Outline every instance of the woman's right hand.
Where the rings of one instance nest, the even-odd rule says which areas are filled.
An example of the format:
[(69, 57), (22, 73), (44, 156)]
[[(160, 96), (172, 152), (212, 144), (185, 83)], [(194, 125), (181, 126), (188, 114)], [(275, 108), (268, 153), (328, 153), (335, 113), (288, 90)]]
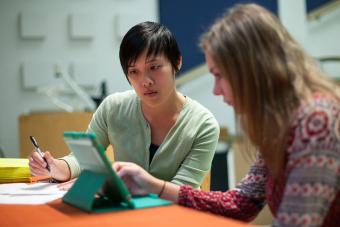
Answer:
[(117, 173), (118, 175), (124, 182), (131, 194), (136, 195), (144, 195), (152, 193), (153, 194), (159, 194), (165, 181), (156, 178), (151, 175), (142, 168), (134, 163), (126, 162), (113, 162), (113, 168)]
[[(41, 157), (37, 152), (33, 150), (29, 157), (29, 166), (31, 174), (31, 175), (36, 176), (49, 176), (59, 181), (66, 181), (70, 179), (70, 171), (68, 167), (68, 164), (63, 160), (56, 159), (51, 155), (49, 151), (44, 152), (44, 158)], [(50, 171), (48, 171), (47, 166), (47, 162), (49, 167)]]

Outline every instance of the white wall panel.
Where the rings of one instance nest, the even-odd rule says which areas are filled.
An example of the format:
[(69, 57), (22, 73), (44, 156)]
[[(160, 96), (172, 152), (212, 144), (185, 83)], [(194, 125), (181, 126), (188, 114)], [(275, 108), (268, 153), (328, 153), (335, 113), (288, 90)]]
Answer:
[[(34, 111), (54, 111), (58, 108), (43, 94), (36, 92), (37, 88), (41, 88), (47, 85), (65, 84), (61, 80), (54, 78), (54, 64), (63, 65), (59, 68), (64, 72), (68, 72), (73, 66), (73, 72), (76, 79), (81, 85), (85, 85), (85, 90), (89, 95), (98, 96), (100, 82), (104, 80), (108, 83), (108, 92), (124, 91), (131, 88), (126, 79), (121, 68), (118, 56), (120, 41), (115, 34), (116, 28), (115, 19), (118, 14), (140, 15), (136, 21), (141, 19), (158, 21), (158, 0), (133, 0), (127, 1), (103, 0), (0, 0), (0, 126), (0, 144), (3, 148), (7, 157), (18, 157), (19, 152), (18, 125), (18, 116), (24, 113)], [(82, 104), (76, 96), (72, 96), (66, 91), (61, 98), (68, 103)], [(143, 5), (143, 10), (137, 6)]]
[(95, 36), (96, 17), (93, 15), (89, 13), (88, 14), (82, 13), (84, 14), (75, 14), (69, 15), (68, 22), (69, 30), (69, 34), (71, 39), (88, 40), (92, 40)]
[(48, 31), (48, 15), (45, 13), (36, 12), (32, 12), (22, 11), (18, 16), (19, 24), (18, 22), (20, 37), (23, 39), (42, 39), (46, 38)]
[(63, 82), (55, 76), (55, 72), (54, 70), (55, 66), (55, 62), (41, 61), (27, 61), (23, 63), (22, 63), (21, 67), (22, 85), (25, 90), (34, 90), (40, 87), (43, 87), (53, 85), (60, 84)]

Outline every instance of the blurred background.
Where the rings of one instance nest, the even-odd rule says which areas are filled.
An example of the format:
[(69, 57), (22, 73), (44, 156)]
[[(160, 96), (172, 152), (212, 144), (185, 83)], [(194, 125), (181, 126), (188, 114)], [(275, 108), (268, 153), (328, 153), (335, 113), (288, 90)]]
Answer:
[[(183, 1), (179, 0), (28, 0), (0, 0), (0, 145), (6, 157), (20, 157), (19, 132), (19, 117), (28, 113), (63, 111), (74, 112), (93, 111), (96, 105), (105, 95), (115, 92), (130, 89), (121, 69), (118, 56), (119, 46), (122, 37), (131, 26), (145, 20), (158, 21), (166, 25), (175, 35), (179, 43), (183, 56), (183, 67), (179, 75), (178, 89), (187, 95), (199, 101), (213, 112), (221, 125), (228, 128), (230, 132), (234, 132), (234, 122), (232, 109), (221, 104), (221, 99), (212, 95), (212, 77), (207, 76), (203, 55), (197, 46), (199, 35), (219, 16), (229, 7), (239, 3), (255, 2), (264, 6), (280, 17), (281, 21), (310, 54), (319, 60), (323, 70), (336, 79), (340, 76), (340, 46), (338, 40), (340, 36), (340, 12), (339, 1), (321, 0), (266, 0), (252, 1), (218, 0), (214, 1), (196, 0)], [(76, 83), (83, 92), (76, 92), (69, 80)], [(95, 101), (91, 103), (88, 97)]]
[[(62, 132), (66, 130), (85, 130), (93, 112), (106, 95), (131, 88), (126, 80), (120, 65), (118, 56), (120, 41), (127, 30), (137, 23), (148, 20), (161, 22), (175, 34), (183, 55), (183, 66), (177, 78), (178, 90), (206, 106), (216, 117), (221, 127), (220, 143), (216, 152), (212, 169), (211, 190), (225, 190), (235, 184), (248, 168), (235, 152), (230, 152), (236, 149), (230, 142), (235, 130), (233, 110), (222, 103), (222, 98), (212, 96), (213, 80), (204, 63), (204, 57), (197, 45), (199, 36), (219, 16), (228, 8), (238, 3), (254, 2), (262, 5), (277, 15), (296, 40), (304, 47), (306, 51), (318, 61), (321, 68), (336, 82), (340, 79), (340, 0), (263, 0), (253, 1), (219, 0), (209, 1), (199, 0), (19, 0), (0, 0), (0, 157), (27, 157), (32, 148), (27, 136), (34, 134), (44, 149), (48, 148), (56, 157), (69, 153), (62, 140)], [(260, 222), (257, 224), (270, 224), (270, 217)]]

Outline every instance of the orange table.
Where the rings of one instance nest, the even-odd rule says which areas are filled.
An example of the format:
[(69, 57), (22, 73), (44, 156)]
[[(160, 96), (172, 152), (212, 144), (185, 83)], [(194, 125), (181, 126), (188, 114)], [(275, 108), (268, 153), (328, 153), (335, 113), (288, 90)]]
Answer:
[(61, 226), (65, 227), (72, 226), (107, 226), (142, 227), (146, 226), (150, 227), (155, 226), (159, 227), (162, 226), (177, 227), (184, 226), (189, 227), (193, 226), (197, 227), (202, 226), (207, 227), (226, 226), (246, 226), (248, 225), (231, 219), (187, 208), (177, 205), (126, 211), (113, 212), (94, 214), (87, 213), (64, 203), (60, 199), (51, 203), (43, 205), (0, 205), (0, 226), (4, 227), (7, 226), (23, 226), (27, 227), (32, 226)]

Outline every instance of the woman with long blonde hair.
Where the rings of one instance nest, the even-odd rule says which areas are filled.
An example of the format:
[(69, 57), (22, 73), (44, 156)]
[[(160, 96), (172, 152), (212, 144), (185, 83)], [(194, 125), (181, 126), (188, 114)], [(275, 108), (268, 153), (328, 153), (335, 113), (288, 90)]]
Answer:
[(322, 74), (315, 63), (294, 40), (275, 16), (267, 10), (255, 4), (235, 6), (213, 24), (211, 28), (202, 36), (200, 45), (204, 51), (207, 64), (215, 80), (214, 94), (223, 96), (225, 102), (234, 107), (236, 117), (239, 123), (239, 127), (246, 138), (248, 148), (256, 153), (257, 160), (243, 180), (236, 187), (225, 192), (205, 192), (196, 190), (189, 186), (178, 186), (158, 179), (148, 174), (138, 166), (130, 163), (118, 162), (113, 166), (133, 194), (158, 193), (161, 197), (195, 209), (204, 210), (245, 221), (252, 221), (267, 202), (274, 217), (274, 226), (336, 226), (339, 220), (340, 210), (340, 103), (339, 87)]

